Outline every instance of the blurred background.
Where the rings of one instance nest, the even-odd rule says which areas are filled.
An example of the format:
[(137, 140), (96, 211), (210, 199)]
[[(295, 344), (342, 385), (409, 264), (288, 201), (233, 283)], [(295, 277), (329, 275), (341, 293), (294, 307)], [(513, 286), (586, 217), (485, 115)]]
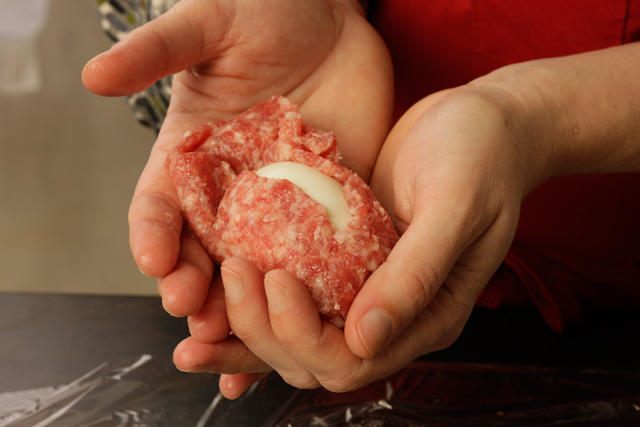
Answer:
[[(3, 0), (0, 15), (0, 269), (0, 291), (129, 294), (156, 294), (155, 280), (144, 277), (137, 269), (130, 256), (128, 245), (127, 209), (137, 178), (143, 167), (154, 139), (154, 133), (136, 123), (123, 98), (101, 98), (86, 91), (79, 78), (85, 62), (112, 44), (101, 30), (94, 1), (52, 0)], [(7, 12), (7, 5), (15, 1), (23, 4), (18, 12)]]

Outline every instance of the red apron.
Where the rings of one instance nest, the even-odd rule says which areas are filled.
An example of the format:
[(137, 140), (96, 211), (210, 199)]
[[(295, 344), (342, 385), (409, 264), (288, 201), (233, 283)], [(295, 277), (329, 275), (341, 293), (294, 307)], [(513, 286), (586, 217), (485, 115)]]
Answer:
[[(534, 303), (550, 326), (558, 332), (580, 319), (583, 307), (640, 307), (640, 173), (568, 176), (555, 178), (542, 185), (525, 199), (516, 236), (506, 259), (478, 300), (479, 305), (494, 307), (505, 304)], [(441, 89), (458, 86), (506, 64), (533, 59), (565, 55), (599, 49), (640, 40), (640, 0), (389, 0), (381, 2), (375, 23), (391, 51), (396, 75), (396, 116), (426, 95)]]

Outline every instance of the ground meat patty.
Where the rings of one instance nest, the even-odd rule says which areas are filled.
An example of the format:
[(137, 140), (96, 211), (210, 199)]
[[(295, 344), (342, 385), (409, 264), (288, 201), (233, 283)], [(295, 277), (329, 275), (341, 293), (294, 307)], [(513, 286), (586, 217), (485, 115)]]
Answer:
[[(390, 219), (365, 182), (350, 170), (340, 165), (336, 139), (332, 134), (304, 125), (296, 105), (282, 97), (274, 97), (255, 106), (233, 120), (223, 123), (205, 125), (187, 134), (177, 150), (169, 156), (167, 163), (186, 217), (191, 227), (211, 256), (218, 262), (232, 256), (240, 256), (252, 262), (263, 271), (281, 268), (291, 272), (306, 285), (319, 311), (334, 324), (342, 326), (351, 303), (369, 274), (383, 262), (398, 238)], [(343, 192), (352, 218), (345, 229), (335, 231), (327, 216), (325, 208), (288, 180), (259, 177), (254, 171), (270, 163), (292, 161), (314, 168), (342, 184)]]

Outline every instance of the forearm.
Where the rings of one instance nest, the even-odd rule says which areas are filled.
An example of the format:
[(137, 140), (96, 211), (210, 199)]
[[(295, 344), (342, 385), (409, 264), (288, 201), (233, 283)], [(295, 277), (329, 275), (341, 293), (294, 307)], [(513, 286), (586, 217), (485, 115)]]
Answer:
[(560, 174), (640, 171), (640, 42), (628, 45), (559, 58), (540, 60), (507, 66), (475, 81), (473, 85), (497, 86), (509, 93), (524, 118), (520, 124), (524, 131), (526, 142), (537, 145), (534, 152), (543, 158), (547, 177)]

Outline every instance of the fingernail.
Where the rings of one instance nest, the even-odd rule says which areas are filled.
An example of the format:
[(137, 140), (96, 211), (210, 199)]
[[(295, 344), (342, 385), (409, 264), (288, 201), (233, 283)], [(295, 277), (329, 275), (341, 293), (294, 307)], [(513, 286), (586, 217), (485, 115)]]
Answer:
[(222, 267), (221, 269), (223, 277), (223, 283), (225, 291), (225, 297), (229, 302), (233, 303), (237, 303), (241, 301), (243, 297), (245, 289), (242, 277), (240, 274), (226, 267)]
[(205, 366), (193, 366), (195, 367), (191, 367), (183, 369), (178, 369), (182, 372), (189, 373), (204, 373), (208, 372), (208, 368)]
[(151, 278), (153, 277), (151, 276), (146, 273), (138, 266), (137, 267), (138, 269), (140, 273), (141, 273), (145, 276)]
[(265, 291), (267, 298), (270, 311), (275, 313), (279, 313), (283, 312), (286, 308), (286, 292), (282, 285), (270, 278), (265, 278)]
[(219, 389), (223, 389), (224, 388), (229, 389), (233, 389), (234, 383), (233, 377), (230, 375), (222, 374), (219, 379)]
[(368, 353), (372, 356), (386, 344), (392, 333), (393, 325), (391, 317), (384, 311), (378, 308), (374, 308), (370, 310), (358, 321), (357, 326), (358, 333)]
[(148, 266), (152, 261), (152, 257), (149, 253), (145, 253), (140, 256), (140, 263), (136, 265), (139, 271), (144, 275), (148, 277), (152, 277), (144, 271), (142, 266)]

